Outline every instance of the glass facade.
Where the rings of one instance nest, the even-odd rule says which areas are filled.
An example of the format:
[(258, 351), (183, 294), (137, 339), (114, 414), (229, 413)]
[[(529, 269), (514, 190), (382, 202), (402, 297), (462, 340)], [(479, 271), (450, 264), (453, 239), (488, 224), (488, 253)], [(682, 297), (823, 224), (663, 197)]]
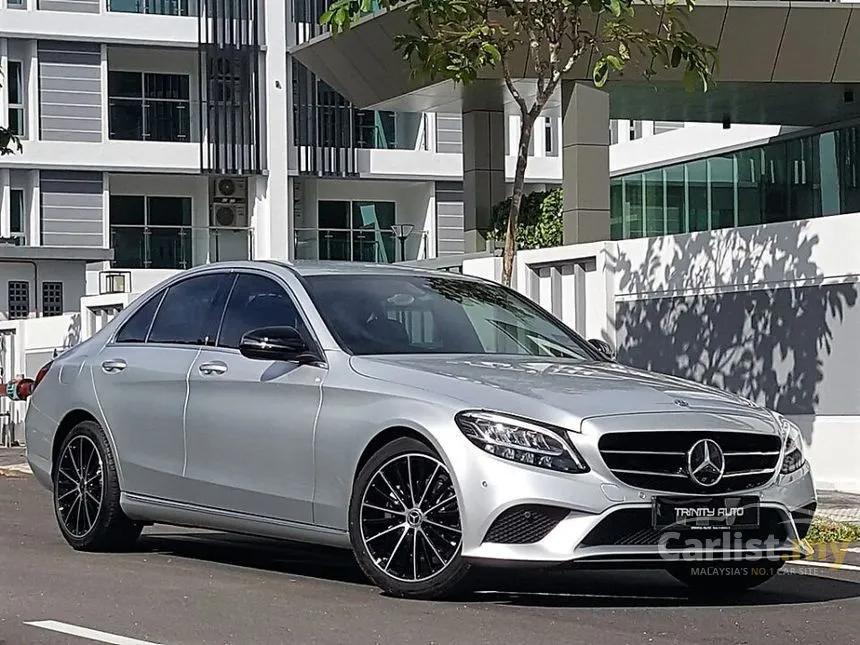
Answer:
[(860, 212), (860, 125), (805, 136), (774, 141), (766, 145), (611, 178), (611, 238), (616, 240), (790, 221), (843, 213)]

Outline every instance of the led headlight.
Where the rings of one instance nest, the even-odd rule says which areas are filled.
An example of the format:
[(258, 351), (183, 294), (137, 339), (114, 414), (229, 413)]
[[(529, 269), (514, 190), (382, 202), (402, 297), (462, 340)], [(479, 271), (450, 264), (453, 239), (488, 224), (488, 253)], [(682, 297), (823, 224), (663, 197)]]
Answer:
[(773, 413), (774, 417), (780, 425), (780, 431), (783, 438), (784, 448), (784, 453), (780, 471), (783, 475), (792, 473), (800, 469), (805, 464), (804, 445), (801, 433), (798, 427), (793, 423), (778, 413)]
[(458, 427), (470, 441), (487, 452), (498, 457), (519, 463), (567, 473), (581, 473), (588, 472), (589, 468), (576, 450), (566, 442), (560, 431), (528, 421), (483, 411), (465, 411), (456, 415), (455, 420)]

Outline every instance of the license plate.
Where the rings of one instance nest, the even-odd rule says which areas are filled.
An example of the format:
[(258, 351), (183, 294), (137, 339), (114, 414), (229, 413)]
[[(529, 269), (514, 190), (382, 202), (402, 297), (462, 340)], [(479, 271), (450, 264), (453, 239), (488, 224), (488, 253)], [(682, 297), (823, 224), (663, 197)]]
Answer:
[(655, 529), (673, 528), (678, 529), (742, 529), (755, 528), (759, 526), (760, 505), (759, 498), (752, 496), (677, 498), (654, 497), (652, 511), (653, 525)]

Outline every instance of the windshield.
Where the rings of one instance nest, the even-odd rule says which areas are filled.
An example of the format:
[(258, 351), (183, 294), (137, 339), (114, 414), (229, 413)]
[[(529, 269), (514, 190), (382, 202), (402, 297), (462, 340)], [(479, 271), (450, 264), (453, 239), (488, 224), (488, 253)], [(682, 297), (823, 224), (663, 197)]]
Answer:
[(585, 360), (605, 360), (589, 344), (557, 322), (539, 307), (520, 295), (499, 285), (446, 276), (375, 275), (319, 275), (305, 277), (310, 296), (335, 337), (346, 350), (355, 355), (432, 353), (439, 354), (498, 354), (555, 357)]

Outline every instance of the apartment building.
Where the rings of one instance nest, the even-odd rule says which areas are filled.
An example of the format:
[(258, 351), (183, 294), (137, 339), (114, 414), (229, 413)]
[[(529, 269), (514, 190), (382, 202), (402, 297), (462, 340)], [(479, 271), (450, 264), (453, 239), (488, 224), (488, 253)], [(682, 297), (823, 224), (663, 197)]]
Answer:
[[(218, 260), (273, 257), (389, 262), (463, 252), (462, 128), (460, 115), (359, 110), (287, 54), (287, 47), (316, 35), (325, 0), (291, 0), (285, 4), (260, 0), (0, 0), (0, 68), (4, 73), (0, 102), (0, 122), (20, 136), (24, 153), (0, 157), (0, 320), (76, 312), (81, 294), (115, 290), (135, 290), (169, 272)], [(545, 118), (535, 130), (527, 181), (534, 188), (561, 184), (560, 118)], [(614, 121), (611, 136), (616, 146), (682, 127), (683, 123)], [(510, 116), (506, 127), (506, 177), (512, 182), (518, 131), (517, 117)]]

